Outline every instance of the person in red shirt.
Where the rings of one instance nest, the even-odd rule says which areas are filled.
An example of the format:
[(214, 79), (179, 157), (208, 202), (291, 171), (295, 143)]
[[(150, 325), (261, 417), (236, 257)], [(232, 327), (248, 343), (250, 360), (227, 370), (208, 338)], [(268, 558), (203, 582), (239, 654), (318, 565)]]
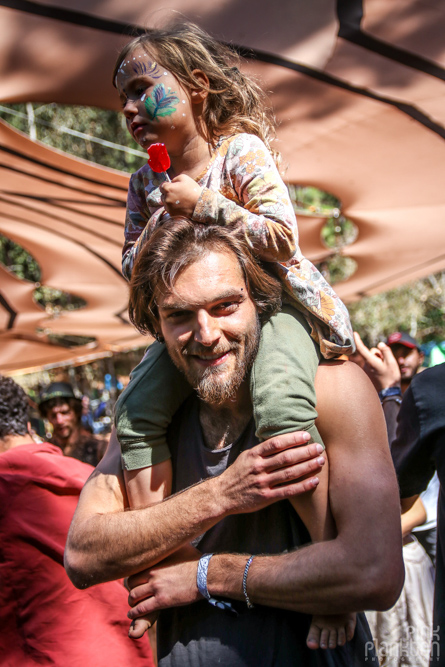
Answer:
[(64, 456), (60, 448), (48, 443), (34, 443), (28, 432), (28, 403), (26, 394), (12, 379), (0, 376), (0, 664), (4, 667), (58, 666), (69, 667), (108, 667), (130, 665), (134, 667), (152, 667), (154, 663), (150, 647), (146, 639), (136, 641), (128, 639), (127, 594), (121, 582), (110, 582), (80, 592), (72, 585), (63, 567), (63, 554), (68, 530), (82, 487), (94, 468), (73, 458)]

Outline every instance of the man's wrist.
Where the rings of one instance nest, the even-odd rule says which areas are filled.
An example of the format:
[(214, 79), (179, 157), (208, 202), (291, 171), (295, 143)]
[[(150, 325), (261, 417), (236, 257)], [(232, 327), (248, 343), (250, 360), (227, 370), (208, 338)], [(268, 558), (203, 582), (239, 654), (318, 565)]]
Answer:
[(226, 517), (229, 513), (225, 507), (225, 490), (220, 482), (221, 475), (216, 477), (205, 480), (192, 487), (197, 489), (198, 497), (194, 496), (193, 503), (197, 503), (201, 509), (202, 513), (206, 520), (212, 520), (217, 519), (218, 521)]
[(400, 385), (396, 385), (388, 387), (387, 387), (383, 389), (378, 392), (380, 400), (382, 401), (387, 398), (392, 397), (401, 397), (402, 395), (401, 389)]
[(226, 517), (236, 512), (237, 508), (231, 500), (229, 489), (227, 485), (227, 470), (225, 472), (211, 480), (212, 486), (212, 495), (221, 519)]
[(235, 554), (215, 554), (212, 558), (208, 571), (207, 584), (212, 596), (221, 597), (227, 597), (240, 601), (244, 601), (243, 585), (242, 585), (246, 562), (246, 556)]

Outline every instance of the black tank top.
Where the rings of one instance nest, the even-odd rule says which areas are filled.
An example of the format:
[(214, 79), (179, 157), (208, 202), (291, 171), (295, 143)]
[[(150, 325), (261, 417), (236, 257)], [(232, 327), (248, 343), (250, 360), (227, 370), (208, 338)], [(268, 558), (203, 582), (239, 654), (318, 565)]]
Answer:
[[(226, 667), (342, 667), (379, 665), (374, 656), (371, 637), (364, 616), (359, 618), (354, 639), (347, 646), (331, 651), (312, 651), (307, 648), (305, 642), (311, 619), (309, 615), (258, 605), (249, 611), (244, 602), (232, 601), (240, 615), (235, 618), (203, 601), (162, 612), (158, 622), (158, 655), (160, 667), (211, 667), (215, 665)], [(309, 536), (302, 522), (288, 501), (281, 501), (257, 512), (227, 517), (193, 542), (202, 553), (225, 552), (255, 554), (263, 553), (274, 554), (286, 552), (309, 542)], [(205, 446), (199, 421), (198, 401), (192, 396), (178, 412), (169, 428), (169, 446), (172, 454), (173, 476), (173, 492), (178, 492), (206, 478), (221, 474), (242, 451), (256, 445), (253, 419), (238, 441), (220, 450), (210, 450)]]

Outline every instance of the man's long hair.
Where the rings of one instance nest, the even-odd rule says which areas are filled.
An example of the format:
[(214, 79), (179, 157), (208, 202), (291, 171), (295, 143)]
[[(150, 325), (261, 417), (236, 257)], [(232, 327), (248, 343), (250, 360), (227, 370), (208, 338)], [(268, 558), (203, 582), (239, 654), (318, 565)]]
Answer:
[(141, 250), (134, 267), (130, 284), (129, 316), (131, 321), (141, 333), (156, 336), (159, 331), (159, 317), (157, 300), (162, 293), (174, 291), (174, 283), (182, 271), (196, 261), (213, 251), (218, 252), (233, 253), (237, 258), (244, 277), (249, 294), (256, 306), (261, 323), (278, 311), (281, 305), (281, 284), (262, 267), (251, 251), (244, 234), (241, 230), (231, 230), (222, 226), (194, 223), (184, 218), (175, 217), (170, 219), (156, 230)]

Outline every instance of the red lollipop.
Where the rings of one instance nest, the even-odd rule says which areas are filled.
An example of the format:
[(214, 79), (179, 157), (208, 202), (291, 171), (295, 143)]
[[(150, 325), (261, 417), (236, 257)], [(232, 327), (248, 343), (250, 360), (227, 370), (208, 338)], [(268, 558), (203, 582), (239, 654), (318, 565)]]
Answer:
[(167, 180), (171, 180), (166, 172), (169, 168), (171, 164), (170, 158), (164, 143), (155, 143), (150, 146), (147, 150), (148, 156), (148, 163), (151, 169), (156, 173), (160, 173), (164, 172)]

